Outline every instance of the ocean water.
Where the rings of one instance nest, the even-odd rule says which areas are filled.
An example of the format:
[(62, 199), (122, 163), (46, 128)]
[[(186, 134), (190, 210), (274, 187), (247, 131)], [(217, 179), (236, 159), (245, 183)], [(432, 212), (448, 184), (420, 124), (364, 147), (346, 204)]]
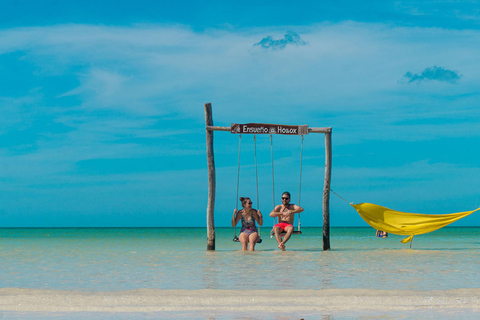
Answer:
[(403, 236), (390, 235), (387, 239), (375, 239), (375, 230), (368, 228), (331, 228), (331, 251), (322, 251), (322, 228), (305, 228), (302, 235), (294, 235), (288, 243), (286, 253), (278, 250), (275, 240), (270, 238), (268, 228), (262, 228), (263, 240), (255, 252), (241, 252), (239, 243), (232, 242), (234, 228), (216, 228), (216, 251), (206, 251), (206, 228), (100, 228), (0, 229), (0, 288), (20, 288), (89, 291), (118, 291), (144, 288), (155, 289), (257, 289), (264, 290), (287, 289), (346, 289), (351, 288), (413, 290), (439, 290), (473, 288), (480, 288), (480, 228), (448, 227), (429, 234), (416, 236), (410, 249), (408, 244), (399, 243)]

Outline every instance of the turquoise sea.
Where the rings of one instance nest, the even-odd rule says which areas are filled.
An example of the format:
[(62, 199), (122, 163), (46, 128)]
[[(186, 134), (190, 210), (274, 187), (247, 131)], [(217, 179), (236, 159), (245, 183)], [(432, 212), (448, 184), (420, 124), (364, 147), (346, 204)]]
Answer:
[[(244, 288), (269, 289), (290, 287), (300, 289), (363, 288), (390, 288), (412, 290), (437, 290), (480, 287), (480, 228), (448, 227), (429, 234), (416, 236), (410, 249), (408, 244), (399, 243), (403, 236), (390, 235), (387, 239), (375, 239), (375, 230), (368, 228), (331, 228), (331, 251), (322, 251), (322, 228), (302, 228), (303, 235), (294, 235), (288, 243), (286, 252), (281, 252), (277, 249), (275, 240), (268, 237), (269, 228), (263, 228), (262, 243), (258, 244), (256, 252), (241, 252), (239, 243), (232, 242), (234, 228), (216, 228), (216, 251), (206, 251), (206, 228), (100, 228), (0, 229), (0, 287), (98, 291), (125, 290), (141, 288), (176, 289), (240, 289)], [(282, 274), (282, 281), (278, 281), (278, 274)]]
[[(377, 239), (373, 228), (331, 228), (331, 251), (322, 251), (322, 228), (304, 227), (301, 235), (294, 235), (288, 243), (286, 253), (278, 250), (274, 239), (269, 238), (269, 228), (262, 228), (263, 243), (258, 244), (256, 252), (241, 252), (239, 243), (232, 242), (234, 228), (216, 228), (216, 251), (206, 251), (206, 228), (0, 228), (0, 287), (81, 291), (119, 291), (145, 288), (152, 289), (220, 289), (243, 290), (255, 289), (264, 290), (287, 289), (347, 289), (352, 288), (410, 290), (436, 290), (480, 288), (480, 228), (460, 227), (448, 227), (429, 234), (416, 236), (412, 245), (399, 243), (403, 236), (390, 235), (387, 239)], [(13, 313), (3, 313), (15, 318)]]

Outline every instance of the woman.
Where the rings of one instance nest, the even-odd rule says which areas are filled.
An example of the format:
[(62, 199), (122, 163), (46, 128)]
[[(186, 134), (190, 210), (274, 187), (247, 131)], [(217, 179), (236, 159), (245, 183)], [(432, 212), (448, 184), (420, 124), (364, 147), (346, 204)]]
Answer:
[[(252, 209), (252, 201), (247, 197), (240, 197), (243, 209), (238, 211), (235, 209), (233, 213), (232, 222), (232, 227), (236, 226), (237, 222), (241, 220), (242, 226), (239, 237), (239, 240), (242, 245), (242, 250), (247, 252), (247, 246), (249, 251), (254, 251), (255, 245), (258, 239), (258, 233), (255, 221), (261, 226), (263, 225), (263, 218), (261, 212), (254, 209)], [(249, 242), (250, 244), (248, 248)]]
[(386, 238), (388, 237), (388, 233), (382, 230), (377, 230), (376, 235), (376, 237), (382, 238)]

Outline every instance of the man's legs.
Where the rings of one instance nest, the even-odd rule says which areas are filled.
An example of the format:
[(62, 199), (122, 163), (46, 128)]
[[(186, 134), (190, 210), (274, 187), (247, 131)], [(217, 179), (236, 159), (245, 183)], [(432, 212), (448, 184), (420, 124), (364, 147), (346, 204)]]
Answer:
[(282, 242), (282, 238), (280, 234), (284, 231), (279, 227), (274, 227), (274, 231), (276, 242), (277, 240), (278, 248), (282, 249), (280, 250), (285, 250), (284, 247), (283, 243)]
[(285, 247), (285, 243), (288, 241), (292, 234), (294, 230), (294, 227), (293, 226), (289, 226), (285, 228), (286, 233), (284, 237), (282, 242), (283, 246), (284, 249)]

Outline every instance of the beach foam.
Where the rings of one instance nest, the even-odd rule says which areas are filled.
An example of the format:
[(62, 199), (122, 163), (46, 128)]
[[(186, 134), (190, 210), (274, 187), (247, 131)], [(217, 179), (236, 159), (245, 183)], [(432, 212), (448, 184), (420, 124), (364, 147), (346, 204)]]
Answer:
[(0, 311), (42, 312), (166, 312), (191, 311), (240, 312), (248, 305), (248, 310), (262, 312), (269, 310), (280, 312), (349, 311), (379, 311), (431, 309), (464, 310), (480, 311), (480, 289), (460, 289), (428, 291), (354, 289), (298, 290), (209, 290), (168, 290), (146, 289), (112, 292), (80, 292), (76, 291), (5, 288), (0, 290)]

